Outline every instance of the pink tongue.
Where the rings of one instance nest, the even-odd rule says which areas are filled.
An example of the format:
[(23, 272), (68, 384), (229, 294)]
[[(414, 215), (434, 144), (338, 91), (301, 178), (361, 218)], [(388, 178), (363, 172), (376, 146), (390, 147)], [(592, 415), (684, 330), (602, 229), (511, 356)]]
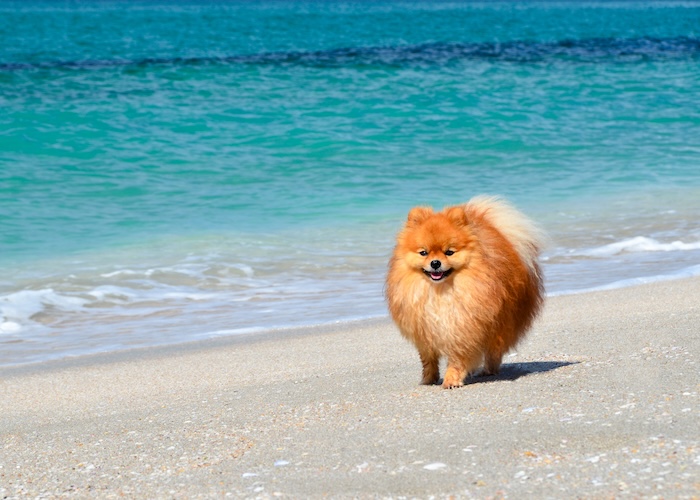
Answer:
[(440, 279), (442, 277), (443, 273), (431, 273), (431, 277), (434, 279)]

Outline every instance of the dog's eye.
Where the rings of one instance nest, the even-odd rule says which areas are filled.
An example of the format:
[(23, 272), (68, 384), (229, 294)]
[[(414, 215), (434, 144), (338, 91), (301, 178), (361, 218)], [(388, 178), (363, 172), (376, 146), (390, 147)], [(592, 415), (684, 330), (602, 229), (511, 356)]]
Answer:
[(445, 255), (448, 256), (450, 256), (454, 254), (456, 252), (452, 250), (447, 250), (446, 252), (445, 250)]
[(428, 254), (429, 253), (425, 250), (420, 250), (419, 253), (419, 255), (423, 256), (427, 256)]

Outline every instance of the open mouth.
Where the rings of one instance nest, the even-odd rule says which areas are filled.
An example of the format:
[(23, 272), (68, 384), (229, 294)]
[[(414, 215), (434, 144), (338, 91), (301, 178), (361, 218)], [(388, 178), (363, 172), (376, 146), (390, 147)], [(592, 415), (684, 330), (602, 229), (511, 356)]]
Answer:
[(433, 270), (429, 271), (423, 270), (423, 271), (432, 281), (437, 282), (444, 280), (446, 278), (452, 273), (453, 269), (450, 269), (446, 271), (435, 271)]

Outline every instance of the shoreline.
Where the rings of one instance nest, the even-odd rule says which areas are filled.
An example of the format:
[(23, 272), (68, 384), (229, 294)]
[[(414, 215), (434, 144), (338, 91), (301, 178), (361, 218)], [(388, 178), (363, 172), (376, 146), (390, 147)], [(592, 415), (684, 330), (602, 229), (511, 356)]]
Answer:
[(548, 298), (544, 313), (517, 351), (506, 356), (500, 376), (471, 378), (464, 388), (446, 391), (436, 386), (419, 386), (420, 364), (416, 353), (388, 320), (299, 330), (293, 335), (218, 339), (165, 348), (152, 348), (60, 362), (37, 370), (0, 370), (0, 395), (6, 405), (0, 417), (0, 496), (144, 496), (160, 498), (240, 496), (247, 497), (394, 496), (535, 497), (539, 498), (629, 496), (697, 497), (700, 493), (700, 439), (696, 434), (700, 411), (700, 306), (700, 277), (611, 290)]
[(151, 345), (132, 348), (111, 350), (84, 354), (68, 355), (63, 357), (25, 363), (6, 365), (0, 365), (0, 380), (5, 376), (25, 375), (37, 372), (63, 370), (103, 364), (109, 364), (141, 360), (165, 358), (183, 353), (207, 351), (221, 348), (226, 349), (239, 345), (244, 345), (328, 334), (335, 332), (374, 326), (385, 328), (391, 326), (391, 321), (387, 315), (382, 316), (325, 323), (254, 330), (249, 332), (220, 335), (181, 342)]
[[(351, 328), (355, 325), (360, 326), (364, 323), (391, 323), (388, 313), (381, 315), (369, 316), (317, 323), (274, 327), (257, 327), (243, 328), (226, 333), (216, 331), (191, 340), (157, 343), (129, 348), (118, 347), (114, 349), (75, 354), (67, 354), (42, 360), (5, 364), (0, 363), (0, 378), (4, 373), (23, 372), (42, 369), (45, 364), (47, 369), (54, 366), (58, 367), (76, 364), (106, 362), (113, 358), (117, 359), (125, 357), (157, 355), (157, 351), (170, 352), (188, 348), (206, 348), (207, 343), (212, 345), (253, 341), (259, 337), (280, 338), (288, 335), (295, 336), (309, 332), (317, 332), (345, 327)], [(546, 294), (547, 300), (557, 297), (595, 293), (700, 277), (700, 264), (680, 269), (673, 273), (631, 278), (579, 290), (569, 290), (550, 292)]]

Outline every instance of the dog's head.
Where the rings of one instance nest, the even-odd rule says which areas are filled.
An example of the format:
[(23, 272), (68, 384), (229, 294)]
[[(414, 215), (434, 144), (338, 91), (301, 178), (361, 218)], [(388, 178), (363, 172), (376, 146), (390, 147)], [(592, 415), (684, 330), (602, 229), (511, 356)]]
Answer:
[(430, 207), (417, 207), (410, 210), (404, 229), (399, 235), (395, 254), (402, 259), (408, 267), (423, 274), (431, 283), (441, 283), (447, 281), (454, 274), (467, 267), (472, 255), (476, 241), (469, 227), (469, 223), (462, 207), (452, 207), (436, 213)]

